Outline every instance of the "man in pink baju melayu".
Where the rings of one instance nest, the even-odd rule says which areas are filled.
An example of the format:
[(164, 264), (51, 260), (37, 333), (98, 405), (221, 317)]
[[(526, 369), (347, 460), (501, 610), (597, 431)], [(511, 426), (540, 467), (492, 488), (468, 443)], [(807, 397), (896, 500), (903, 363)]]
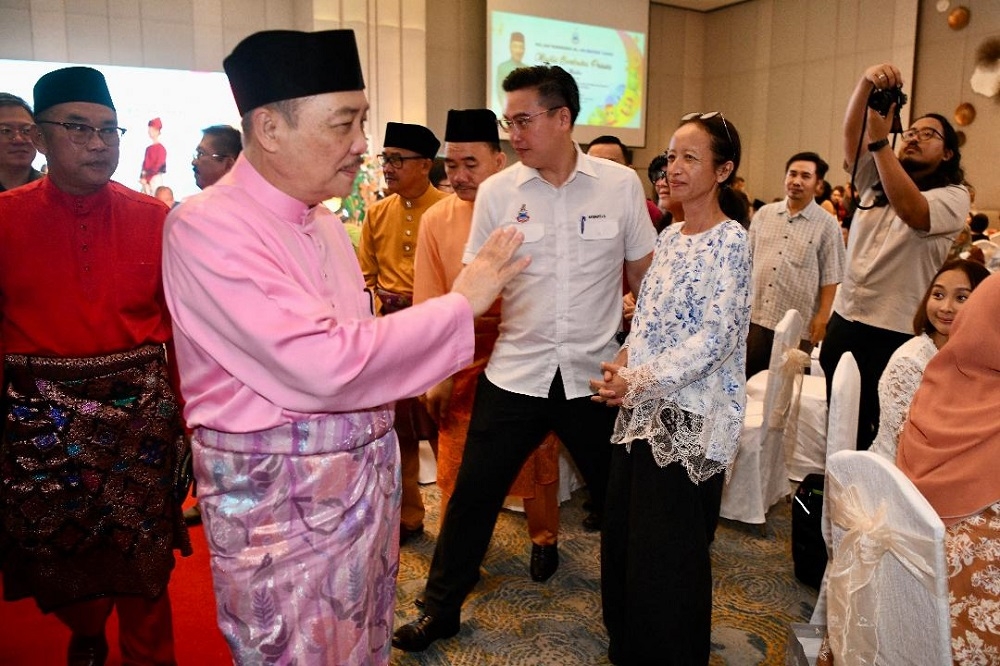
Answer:
[(247, 37), (224, 62), (242, 119), (245, 147), (229, 174), (173, 211), (164, 234), (164, 287), (175, 324), (176, 347), (205, 528), (209, 544), (219, 624), (237, 663), (388, 664), (397, 567), (400, 498), (398, 448), (393, 429), (392, 401), (419, 394), (473, 360), (473, 318), (485, 312), (503, 284), (527, 264), (509, 259), (522, 237), (511, 229), (495, 235), (491, 258), (468, 268), (450, 293), (394, 315), (376, 319), (350, 242), (340, 220), (319, 203), (350, 192), (366, 147), (364, 128), (368, 107), (353, 31), (267, 31)]

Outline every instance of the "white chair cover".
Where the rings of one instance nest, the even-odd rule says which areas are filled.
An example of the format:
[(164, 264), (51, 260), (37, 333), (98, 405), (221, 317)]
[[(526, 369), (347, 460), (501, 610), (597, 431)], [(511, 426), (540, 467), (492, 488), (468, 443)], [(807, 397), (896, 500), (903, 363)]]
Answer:
[(839, 451), (828, 460), (826, 492), (830, 502), (832, 525), (833, 555), (829, 568), (827, 625), (835, 664), (947, 665), (951, 663), (950, 623), (944, 541), (945, 527), (933, 508), (899, 469), (878, 455), (867, 451)]
[(789, 310), (776, 327), (763, 401), (748, 393), (747, 407), (737, 455), (730, 478), (723, 491), (721, 517), (753, 524), (764, 524), (767, 509), (789, 493), (788, 475), (786, 470), (783, 434), (789, 420), (797, 421), (796, 377), (800, 377), (809, 358), (798, 349), (803, 322), (800, 314), (795, 310)]
[[(853, 355), (848, 352), (841, 356), (833, 376), (829, 413), (829, 421), (826, 454), (827, 461), (835, 453), (842, 450), (856, 450), (857, 430), (860, 396), (860, 373)], [(811, 620), (812, 624), (826, 624), (828, 570), (824, 576)], [(823, 520), (822, 527), (829, 555), (831, 549), (831, 509), (829, 505), (829, 494), (824, 494)]]

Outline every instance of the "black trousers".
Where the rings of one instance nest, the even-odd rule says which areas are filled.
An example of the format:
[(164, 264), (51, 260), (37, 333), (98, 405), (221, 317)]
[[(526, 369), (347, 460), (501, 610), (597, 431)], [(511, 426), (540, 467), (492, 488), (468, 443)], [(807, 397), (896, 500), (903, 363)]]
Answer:
[(487, 551), (502, 503), (511, 485), (530, 453), (536, 449), (551, 430), (558, 435), (572, 456), (588, 487), (595, 512), (604, 508), (611, 449), (609, 442), (617, 411), (584, 397), (566, 400), (560, 373), (556, 372), (548, 398), (531, 397), (503, 390), (490, 382), (484, 374), (479, 380), (462, 461), (437, 542), (426, 588), (426, 612), (431, 616), (458, 617), (463, 602), (478, 580), (480, 565)]
[(709, 547), (717, 524), (725, 474), (719, 473), (698, 485), (691, 481), (680, 462), (660, 468), (653, 458), (649, 444), (642, 440), (633, 442), (629, 453), (624, 446), (614, 445), (603, 526), (601, 558), (603, 618), (609, 635), (609, 659), (616, 665), (707, 665), (711, 648), (712, 577)]
[(835, 312), (830, 319), (820, 353), (820, 363), (825, 375), (828, 401), (832, 391), (833, 375), (841, 356), (848, 352), (853, 354), (859, 368), (861, 383), (857, 444), (857, 450), (869, 450), (879, 426), (880, 411), (877, 391), (879, 380), (893, 353), (913, 335), (879, 328), (862, 323), (848, 321)]

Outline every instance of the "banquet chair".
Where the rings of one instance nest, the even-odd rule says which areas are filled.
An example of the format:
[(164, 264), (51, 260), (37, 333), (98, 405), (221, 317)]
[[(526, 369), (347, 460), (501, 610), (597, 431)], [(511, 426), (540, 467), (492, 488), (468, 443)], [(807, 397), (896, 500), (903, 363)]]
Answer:
[[(848, 352), (841, 356), (833, 376), (830, 401), (826, 456), (827, 461), (840, 450), (856, 450), (861, 378), (859, 369), (852, 353)], [(811, 620), (811, 624), (826, 624), (826, 600), (829, 568), (823, 579)], [(823, 509), (822, 532), (829, 556), (831, 550), (831, 510), (829, 506), (829, 494), (825, 492), (823, 500)]]
[(944, 539), (945, 527), (935, 511), (905, 475), (893, 463), (870, 451), (840, 451), (831, 456), (827, 469), (827, 492), (832, 522), (832, 558), (829, 568), (827, 628), (834, 659), (836, 664), (911, 664), (923, 666), (951, 664), (950, 621)]
[(795, 378), (802, 373), (809, 356), (798, 350), (803, 321), (798, 311), (792, 309), (787, 312), (776, 327), (763, 400), (748, 397), (744, 424), (740, 438), (739, 447), (730, 478), (723, 491), (720, 515), (725, 518), (746, 523), (764, 525), (767, 510), (778, 501), (789, 494), (788, 474), (786, 470), (783, 434), (792, 412)]

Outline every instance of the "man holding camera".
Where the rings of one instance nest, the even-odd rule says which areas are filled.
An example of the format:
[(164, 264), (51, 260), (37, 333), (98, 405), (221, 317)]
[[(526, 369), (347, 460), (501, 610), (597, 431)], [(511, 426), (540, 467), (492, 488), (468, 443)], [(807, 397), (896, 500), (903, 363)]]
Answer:
[(888, 134), (906, 96), (901, 93), (903, 78), (897, 66), (888, 63), (870, 66), (860, 79), (849, 102), (844, 123), (846, 168), (856, 168), (854, 182), (861, 197), (852, 225), (847, 252), (847, 268), (821, 350), (820, 361), (826, 375), (829, 396), (832, 376), (841, 354), (851, 352), (858, 363), (862, 380), (857, 449), (868, 450), (880, 420), (876, 385), (893, 351), (912, 336), (912, 321), (927, 286), (946, 257), (953, 238), (963, 226), (970, 207), (969, 193), (964, 185), (957, 134), (945, 117), (931, 113), (917, 119), (901, 136), (902, 145), (897, 156), (889, 148)]

